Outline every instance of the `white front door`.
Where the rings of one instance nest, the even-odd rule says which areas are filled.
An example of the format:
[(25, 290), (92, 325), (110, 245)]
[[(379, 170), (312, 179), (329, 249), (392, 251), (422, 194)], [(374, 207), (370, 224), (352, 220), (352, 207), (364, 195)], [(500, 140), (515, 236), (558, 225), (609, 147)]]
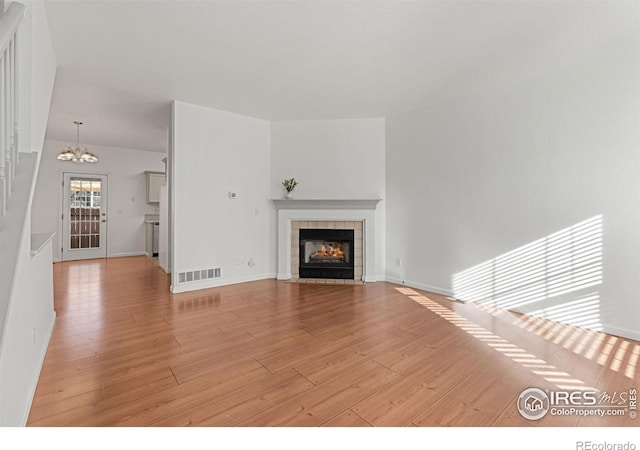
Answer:
[(107, 213), (107, 175), (64, 173), (63, 181), (62, 246), (61, 260), (66, 261), (82, 259), (106, 258), (106, 243), (108, 218)]

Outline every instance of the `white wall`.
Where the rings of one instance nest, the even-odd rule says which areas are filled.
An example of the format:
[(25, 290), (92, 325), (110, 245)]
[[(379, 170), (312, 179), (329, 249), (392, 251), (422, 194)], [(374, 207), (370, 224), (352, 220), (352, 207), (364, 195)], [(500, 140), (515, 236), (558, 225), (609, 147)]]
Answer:
[(171, 271), (169, 253), (169, 226), (170, 222), (169, 213), (169, 201), (168, 186), (164, 185), (160, 187), (159, 219), (158, 255), (158, 265), (168, 273)]
[[(272, 256), (270, 238), (273, 232), (271, 222), (274, 216), (274, 208), (269, 198), (270, 184), (270, 123), (265, 121), (176, 101), (173, 108), (173, 128), (170, 154), (172, 218), (172, 290), (177, 292), (275, 276), (275, 260)], [(205, 281), (177, 284), (177, 276), (179, 272), (216, 268), (221, 268), (221, 277)], [(237, 193), (237, 199), (229, 199), (229, 190)], [(255, 262), (254, 267), (247, 264), (251, 257)]]
[(317, 120), (273, 122), (271, 144), (272, 153), (271, 182), (271, 194), (273, 198), (281, 198), (285, 191), (281, 184), (283, 179), (295, 177), (300, 183), (295, 190), (295, 196), (299, 198), (384, 198), (384, 179), (385, 123), (384, 119), (355, 119), (353, 120)]
[(164, 171), (163, 153), (102, 146), (81, 142), (81, 145), (87, 146), (100, 160), (96, 164), (74, 164), (70, 162), (63, 162), (56, 159), (58, 153), (65, 147), (76, 143), (46, 140), (44, 147), (32, 210), (32, 228), (34, 233), (57, 232), (58, 236), (53, 251), (53, 259), (59, 259), (62, 242), (59, 230), (62, 210), (62, 189), (61, 184), (63, 172), (108, 174), (108, 215), (107, 256), (112, 257), (141, 254), (145, 252), (145, 233), (144, 215), (157, 213), (158, 205), (146, 204), (146, 181), (144, 170)]
[(295, 178), (300, 182), (294, 192), (294, 197), (308, 199), (318, 198), (325, 199), (383, 199), (378, 205), (376, 212), (376, 279), (384, 279), (385, 247), (385, 119), (353, 119), (351, 120), (318, 120), (273, 122), (271, 141), (271, 198), (282, 198), (285, 191), (281, 184), (284, 179)]
[[(446, 293), (452, 290), (452, 275), (594, 216), (603, 215), (603, 283), (555, 298), (514, 308), (526, 312), (567, 304), (589, 293), (596, 293), (600, 318), (603, 330), (636, 339), (640, 338), (640, 277), (640, 119), (640, 26), (638, 14), (619, 14), (614, 17), (602, 16), (600, 22), (601, 30), (631, 30), (628, 21), (635, 23), (635, 33), (578, 57), (569, 44), (566, 52), (549, 53), (533, 70), (537, 76), (472, 91), (438, 104), (387, 119), (387, 276), (391, 280)], [(577, 35), (573, 43), (580, 48), (581, 39)]]
[(31, 95), (31, 131), (30, 149), (39, 151), (43, 148), (57, 65), (53, 49), (45, 7), (43, 1), (30, 1), (31, 20), (33, 24), (32, 41)]
[[(43, 145), (57, 67), (44, 2), (40, 1), (25, 0), (20, 3), (26, 4), (26, 12), (18, 34), (20, 44), (19, 79), (19, 87), (20, 105), (18, 121), (19, 129), (19, 151), (23, 152), (40, 151)], [(4, 3), (7, 10), (13, 1), (8, 1)]]

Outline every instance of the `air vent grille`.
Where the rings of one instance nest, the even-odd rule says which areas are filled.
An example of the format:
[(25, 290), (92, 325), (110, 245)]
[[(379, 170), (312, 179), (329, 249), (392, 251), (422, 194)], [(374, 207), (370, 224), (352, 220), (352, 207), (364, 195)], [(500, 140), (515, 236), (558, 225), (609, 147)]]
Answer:
[(178, 272), (178, 284), (200, 281), (215, 278), (219, 278), (221, 275), (221, 268), (210, 268), (208, 269), (204, 269), (192, 271), (182, 272)]

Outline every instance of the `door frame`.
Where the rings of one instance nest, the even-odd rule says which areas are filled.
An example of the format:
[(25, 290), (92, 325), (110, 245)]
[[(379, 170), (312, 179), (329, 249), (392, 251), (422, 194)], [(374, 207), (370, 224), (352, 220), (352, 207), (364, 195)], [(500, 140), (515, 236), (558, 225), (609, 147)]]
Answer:
[[(65, 209), (65, 199), (67, 186), (64, 186), (65, 176), (76, 176), (81, 178), (85, 177), (89, 178), (94, 177), (105, 177), (106, 181), (106, 187), (105, 191), (107, 196), (106, 214), (107, 212), (107, 223), (110, 215), (110, 206), (109, 202), (110, 192), (110, 174), (103, 172), (86, 172), (71, 170), (61, 170), (59, 173), (59, 182), (58, 186), (59, 190), (58, 203), (58, 241), (60, 250), (59, 261), (72, 261), (65, 258), (65, 248), (64, 220), (61, 214), (69, 214)], [(104, 239), (105, 250), (104, 259), (109, 257), (110, 228), (107, 224)], [(103, 236), (101, 232), (101, 240)], [(103, 258), (102, 256), (97, 258)]]

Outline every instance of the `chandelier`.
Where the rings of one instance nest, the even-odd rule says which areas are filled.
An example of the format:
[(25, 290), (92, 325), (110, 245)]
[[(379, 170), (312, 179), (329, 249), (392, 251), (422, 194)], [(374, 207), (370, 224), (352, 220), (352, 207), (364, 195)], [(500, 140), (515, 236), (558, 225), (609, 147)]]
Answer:
[(98, 162), (98, 158), (93, 154), (87, 151), (87, 149), (79, 146), (79, 133), (80, 127), (83, 123), (79, 121), (74, 121), (77, 127), (77, 143), (75, 147), (69, 146), (64, 149), (57, 157), (58, 160), (65, 161), (70, 161), (76, 163), (82, 163), (86, 162), (93, 163)]

